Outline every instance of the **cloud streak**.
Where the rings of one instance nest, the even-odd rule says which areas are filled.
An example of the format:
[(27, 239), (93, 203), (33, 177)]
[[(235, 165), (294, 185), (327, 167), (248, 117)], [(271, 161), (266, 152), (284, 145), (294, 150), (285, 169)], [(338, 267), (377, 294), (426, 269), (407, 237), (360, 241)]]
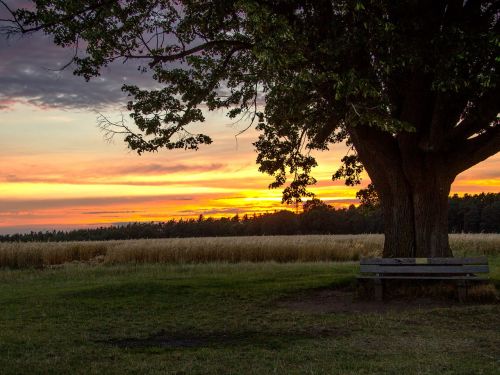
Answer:
[(26, 199), (10, 200), (0, 199), (0, 213), (11, 213), (29, 210), (59, 209), (63, 208), (68, 209), (73, 209), (76, 207), (78, 211), (83, 207), (105, 207), (119, 204), (122, 205), (145, 204), (153, 202), (174, 201), (191, 201), (195, 198), (191, 196), (183, 196), (161, 195), (159, 196), (147, 196), (125, 197), (98, 197), (94, 198), (48, 199)]
[[(64, 184), (84, 184), (123, 185), (156, 186), (189, 183), (189, 175), (200, 173), (207, 173), (221, 171), (227, 171), (227, 165), (220, 163), (195, 164), (191, 165), (187, 164), (172, 164), (150, 163), (122, 166), (113, 166), (89, 168), (67, 170), (64, 168), (39, 172), (31, 170), (19, 170), (14, 173), (10, 173), (0, 177), (0, 182), (19, 183), (41, 183)], [(186, 181), (177, 181), (127, 180), (127, 177), (164, 177), (171, 175), (185, 175)]]

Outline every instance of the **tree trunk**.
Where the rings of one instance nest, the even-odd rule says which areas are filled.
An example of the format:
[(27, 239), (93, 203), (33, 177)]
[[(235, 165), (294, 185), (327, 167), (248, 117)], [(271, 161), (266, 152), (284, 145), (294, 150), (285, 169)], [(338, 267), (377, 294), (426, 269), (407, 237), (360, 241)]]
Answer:
[(415, 257), (415, 229), (412, 198), (411, 192), (406, 184), (399, 183), (391, 185), (387, 188), (378, 189), (384, 218), (384, 231), (385, 235), (383, 257)]
[(443, 179), (435, 179), (431, 172), (426, 172), (431, 175), (417, 182), (410, 181), (405, 189), (401, 188), (387, 191), (380, 191), (381, 202), (384, 214), (385, 236), (383, 257), (452, 257), (448, 239), (448, 199), (451, 183)]
[(432, 174), (429, 179), (420, 182), (415, 184), (413, 192), (413, 202), (416, 233), (416, 257), (451, 257), (452, 253), (449, 245), (448, 232), (448, 198), (451, 186), (451, 182), (444, 178), (436, 178)]
[(359, 157), (373, 182), (379, 195), (384, 216), (385, 236), (383, 257), (452, 257), (448, 239), (448, 197), (453, 179), (447, 169), (445, 162), (437, 155), (418, 151), (410, 144), (398, 143), (387, 133), (368, 127), (349, 128), (349, 133), (358, 153)]

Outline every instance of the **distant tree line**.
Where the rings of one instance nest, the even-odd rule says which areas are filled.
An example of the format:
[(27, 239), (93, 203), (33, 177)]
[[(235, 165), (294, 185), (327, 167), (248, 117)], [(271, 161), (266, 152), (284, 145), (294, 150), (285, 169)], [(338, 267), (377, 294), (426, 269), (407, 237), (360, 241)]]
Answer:
[[(166, 222), (132, 223), (124, 225), (65, 231), (56, 231), (34, 232), (0, 236), (0, 242), (13, 241), (27, 242), (32, 241), (78, 241), (156, 238), (227, 236), (285, 235), (302, 234), (344, 234), (383, 233), (383, 216), (377, 202), (377, 198), (367, 191), (359, 206), (352, 205), (348, 208), (336, 209), (320, 200), (314, 199), (304, 203), (302, 212), (297, 214), (285, 210), (267, 214), (235, 216), (227, 218), (206, 218), (201, 215), (196, 219), (171, 220)], [(465, 232), (476, 233), (481, 232), (500, 233), (500, 193), (483, 193), (475, 195), (466, 195), (462, 197), (455, 195), (449, 198), (449, 229), (450, 233)]]
[(477, 195), (471, 195), (465, 194), (462, 198), (454, 194), (449, 200), (449, 231), (453, 233), (458, 233), (462, 232), (471, 233), (478, 233), (482, 232), (491, 233), (500, 233), (500, 193), (492, 193), (486, 194), (482, 193)]

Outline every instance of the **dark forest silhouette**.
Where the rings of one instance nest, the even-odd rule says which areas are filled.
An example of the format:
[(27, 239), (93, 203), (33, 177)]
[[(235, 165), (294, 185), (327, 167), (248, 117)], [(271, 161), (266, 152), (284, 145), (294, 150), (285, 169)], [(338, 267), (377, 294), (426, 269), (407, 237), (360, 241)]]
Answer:
[[(228, 218), (206, 218), (200, 215), (198, 219), (172, 220), (166, 222), (132, 223), (125, 225), (66, 231), (50, 231), (0, 236), (0, 241), (70, 241), (115, 240), (153, 238), (200, 237), (219, 236), (249, 236), (272, 235), (317, 234), (344, 234), (383, 233), (383, 214), (378, 205), (371, 202), (356, 207), (352, 205), (346, 209), (337, 209), (319, 200), (315, 199), (304, 203), (302, 212), (298, 214), (286, 210), (260, 215), (238, 215)], [(500, 233), (500, 193), (483, 193), (474, 195), (455, 196), (449, 197), (449, 233), (472, 233), (486, 232), (493, 233)]]

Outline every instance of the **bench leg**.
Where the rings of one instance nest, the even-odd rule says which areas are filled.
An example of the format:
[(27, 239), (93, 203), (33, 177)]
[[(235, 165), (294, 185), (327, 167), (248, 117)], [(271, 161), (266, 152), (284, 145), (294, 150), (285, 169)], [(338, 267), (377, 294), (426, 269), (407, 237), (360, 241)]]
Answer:
[(378, 301), (383, 301), (383, 294), (384, 290), (383, 285), (383, 281), (380, 279), (375, 279), (374, 281), (375, 299)]
[(459, 303), (460, 302), (462, 303), (466, 301), (467, 297), (467, 284), (466, 280), (461, 280), (463, 281), (459, 281), (457, 287)]

